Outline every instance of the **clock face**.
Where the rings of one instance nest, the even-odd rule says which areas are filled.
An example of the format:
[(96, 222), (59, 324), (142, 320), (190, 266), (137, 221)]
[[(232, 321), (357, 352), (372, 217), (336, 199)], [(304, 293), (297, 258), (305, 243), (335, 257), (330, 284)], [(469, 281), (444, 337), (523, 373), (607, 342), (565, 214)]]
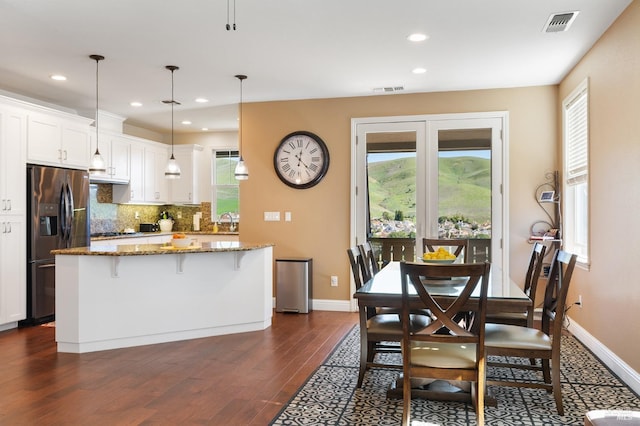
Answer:
[(298, 131), (290, 134), (284, 137), (277, 148), (274, 155), (274, 167), (277, 175), (284, 183), (294, 188), (301, 189), (313, 187), (323, 178), (327, 171), (329, 166), (329, 152), (324, 142), (316, 135), (310, 132)]

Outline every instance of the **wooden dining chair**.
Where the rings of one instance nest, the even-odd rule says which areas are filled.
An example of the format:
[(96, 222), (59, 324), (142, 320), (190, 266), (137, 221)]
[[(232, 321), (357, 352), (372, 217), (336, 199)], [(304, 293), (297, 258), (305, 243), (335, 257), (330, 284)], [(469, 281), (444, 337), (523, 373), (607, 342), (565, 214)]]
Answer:
[(364, 266), (368, 271), (368, 275), (371, 277), (377, 273), (380, 269), (378, 263), (376, 255), (370, 242), (367, 241), (362, 244), (358, 246), (362, 257)]
[[(360, 309), (360, 318), (361, 352), (357, 387), (361, 387), (367, 368), (380, 368), (401, 369), (402, 365), (393, 363), (386, 363), (376, 358), (376, 354), (393, 353), (401, 353), (399, 342), (402, 338), (402, 327), (398, 308), (377, 307), (372, 309)], [(361, 265), (363, 261), (358, 247), (350, 247), (347, 251), (357, 291), (366, 282), (363, 278)], [(422, 329), (430, 322), (429, 316), (416, 314), (411, 316), (410, 325), (412, 329)]]
[[(434, 265), (402, 262), (401, 267), (403, 332), (402, 336), (403, 360), (403, 410), (402, 425), (409, 425), (412, 393), (412, 382), (419, 378), (436, 380), (472, 382), (471, 392), (466, 394), (437, 391), (421, 394), (428, 398), (448, 400), (455, 399), (471, 400), (475, 408), (478, 425), (484, 425), (485, 368), (486, 364), (484, 344), (485, 322), (490, 263)], [(454, 282), (461, 287), (460, 293), (446, 306), (438, 304), (431, 295), (429, 282), (437, 281), (439, 287), (445, 279)], [(432, 314), (432, 322), (426, 327), (420, 330), (412, 330), (406, 320), (410, 311), (416, 304), (430, 310)], [(472, 312), (470, 323), (459, 323), (459, 314)], [(478, 297), (470, 297), (477, 286), (481, 286)]]
[(486, 323), (492, 323), (508, 324), (528, 327), (532, 327), (536, 305), (536, 294), (544, 259), (546, 252), (546, 247), (543, 243), (536, 242), (533, 246), (525, 278), (523, 291), (533, 301), (526, 311), (520, 312), (503, 312), (487, 314)]
[(486, 323), (485, 345), (487, 354), (504, 357), (516, 357), (541, 359), (541, 363), (533, 365), (511, 362), (507, 359), (503, 362), (490, 362), (489, 366), (541, 371), (543, 376), (543, 381), (531, 379), (521, 378), (517, 381), (512, 381), (504, 379), (486, 381), (489, 385), (541, 388), (553, 393), (558, 414), (564, 415), (561, 392), (560, 375), (561, 338), (562, 334), (567, 294), (577, 256), (561, 250), (556, 250), (552, 260), (545, 290), (541, 324), (540, 329), (504, 324)]
[(468, 258), (469, 240), (467, 239), (446, 239), (426, 238), (422, 238), (423, 249), (423, 253), (434, 252), (440, 247), (446, 248), (458, 258), (462, 253), (462, 257), (458, 263), (466, 263)]

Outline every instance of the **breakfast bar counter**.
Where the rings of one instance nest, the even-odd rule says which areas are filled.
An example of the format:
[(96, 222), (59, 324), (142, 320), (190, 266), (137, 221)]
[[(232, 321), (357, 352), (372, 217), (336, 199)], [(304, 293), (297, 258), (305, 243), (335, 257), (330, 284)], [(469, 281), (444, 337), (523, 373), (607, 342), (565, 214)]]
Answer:
[(128, 244), (73, 248), (52, 251), (56, 258), (56, 337), (58, 352), (80, 353), (267, 329), (271, 325), (272, 311), (273, 262), (272, 244), (238, 242), (234, 241), (196, 242), (186, 248), (175, 248), (169, 244)]

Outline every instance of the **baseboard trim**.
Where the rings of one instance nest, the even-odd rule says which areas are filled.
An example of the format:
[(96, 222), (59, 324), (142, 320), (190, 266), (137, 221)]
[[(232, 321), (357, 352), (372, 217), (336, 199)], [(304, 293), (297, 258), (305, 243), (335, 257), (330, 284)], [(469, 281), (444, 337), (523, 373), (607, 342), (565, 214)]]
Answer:
[[(355, 311), (351, 308), (351, 304), (349, 301), (341, 300), (316, 299), (312, 299), (310, 303), (311, 303), (311, 310), (328, 311), (351, 312)], [(276, 301), (275, 296), (272, 301), (272, 306), (275, 310), (276, 305)]]
[(339, 300), (317, 299), (312, 299), (312, 306), (314, 310), (331, 311), (352, 312), (351, 305), (348, 300)]
[(568, 330), (590, 350), (615, 374), (628, 386), (637, 394), (640, 394), (640, 374), (632, 368), (602, 343), (588, 332), (572, 319), (570, 319)]

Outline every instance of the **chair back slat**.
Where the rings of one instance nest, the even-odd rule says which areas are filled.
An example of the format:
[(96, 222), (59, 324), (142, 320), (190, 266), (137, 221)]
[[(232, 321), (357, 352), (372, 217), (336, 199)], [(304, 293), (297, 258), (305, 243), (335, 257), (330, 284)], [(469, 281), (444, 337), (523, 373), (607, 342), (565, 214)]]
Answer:
[(566, 300), (570, 283), (577, 258), (577, 255), (561, 250), (556, 250), (552, 259), (546, 285), (543, 305), (542, 324), (541, 322), (542, 331), (547, 334), (551, 333), (555, 336), (560, 336), (562, 332), (563, 323), (566, 306)]
[[(484, 320), (461, 323), (461, 313), (473, 311), (484, 318), (486, 311), (486, 300), (490, 263), (435, 265), (401, 262), (403, 309), (411, 309), (409, 291), (410, 285), (419, 297), (421, 305), (431, 311), (432, 323), (424, 329), (415, 333), (411, 333), (411, 338), (424, 341), (439, 341), (444, 335), (458, 337), (461, 343), (465, 342), (476, 341), (484, 326)], [(462, 290), (448, 306), (440, 305), (429, 291), (428, 284), (430, 279), (448, 279), (465, 280)], [(472, 302), (471, 295), (480, 282), (481, 288), (481, 295)], [(470, 340), (463, 337), (473, 337)], [(477, 315), (473, 315), (474, 320)]]
[(347, 249), (347, 252), (355, 284), (356, 290), (360, 289), (364, 283), (371, 278), (365, 275), (365, 269), (363, 260), (358, 246)]
[(379, 266), (378, 262), (372, 246), (368, 241), (358, 246), (360, 253), (362, 257), (363, 263), (369, 277), (373, 277), (377, 273), (379, 272)]

